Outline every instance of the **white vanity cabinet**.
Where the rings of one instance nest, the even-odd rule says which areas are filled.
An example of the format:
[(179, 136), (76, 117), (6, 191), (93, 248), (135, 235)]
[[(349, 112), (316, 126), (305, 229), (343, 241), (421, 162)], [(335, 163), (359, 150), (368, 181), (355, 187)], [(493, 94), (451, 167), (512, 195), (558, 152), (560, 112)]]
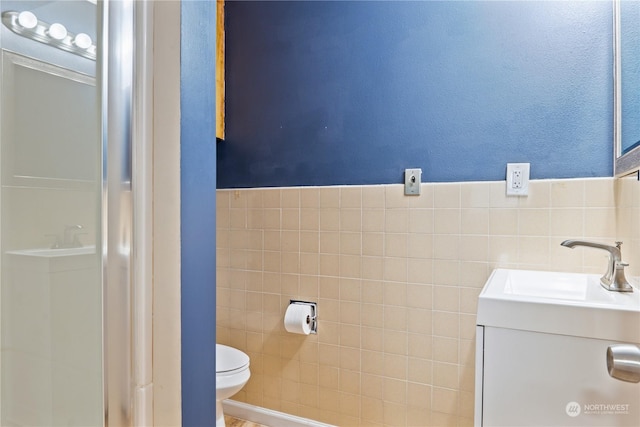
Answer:
[(3, 255), (0, 314), (2, 335), (0, 357), (2, 361), (2, 426), (91, 426), (102, 425), (103, 382), (101, 370), (103, 343), (100, 303), (102, 293), (100, 256), (94, 247), (63, 249), (32, 249), (9, 251)]
[(493, 272), (479, 298), (477, 326), (475, 426), (640, 426), (640, 383), (630, 383), (609, 377), (605, 356), (610, 345), (623, 343), (640, 344), (640, 291), (625, 294), (606, 291), (598, 284), (599, 276), (565, 273), (556, 273), (498, 269)]

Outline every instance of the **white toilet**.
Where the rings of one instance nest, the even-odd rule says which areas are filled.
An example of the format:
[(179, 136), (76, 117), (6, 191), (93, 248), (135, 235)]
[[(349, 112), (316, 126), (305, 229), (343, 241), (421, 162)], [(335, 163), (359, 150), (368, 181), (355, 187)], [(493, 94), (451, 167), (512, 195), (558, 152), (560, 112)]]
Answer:
[(250, 359), (248, 355), (237, 349), (224, 345), (216, 344), (216, 427), (224, 427), (225, 425), (222, 403), (223, 400), (229, 398), (241, 390), (250, 378)]

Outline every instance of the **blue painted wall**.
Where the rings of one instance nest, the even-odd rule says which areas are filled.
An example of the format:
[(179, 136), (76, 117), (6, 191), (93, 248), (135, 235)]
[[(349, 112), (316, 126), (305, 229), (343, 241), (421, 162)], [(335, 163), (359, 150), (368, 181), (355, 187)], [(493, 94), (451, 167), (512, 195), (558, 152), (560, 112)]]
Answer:
[(181, 6), (181, 142), (181, 320), (182, 426), (215, 426), (215, 309), (216, 305), (215, 276), (215, 191), (216, 187), (215, 102), (215, 25), (216, 3), (212, 1), (182, 1)]
[(400, 183), (405, 167), (422, 167), (424, 181), (504, 180), (506, 162), (530, 162), (533, 179), (612, 176), (613, 91), (612, 60), (612, 4), (609, 0), (568, 2), (482, 1), (340, 1), (228, 2), (226, 6), (226, 141), (218, 144), (218, 188), (240, 187)]

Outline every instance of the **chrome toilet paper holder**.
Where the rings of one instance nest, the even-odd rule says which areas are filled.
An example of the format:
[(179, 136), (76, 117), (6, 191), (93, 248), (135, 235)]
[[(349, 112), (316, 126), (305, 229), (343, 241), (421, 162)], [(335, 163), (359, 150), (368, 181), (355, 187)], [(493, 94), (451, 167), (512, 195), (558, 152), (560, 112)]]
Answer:
[(318, 325), (317, 318), (317, 302), (312, 302), (297, 300), (290, 300), (290, 305), (293, 304), (306, 305), (311, 307), (311, 316), (307, 316), (307, 323), (310, 324), (311, 334), (317, 334), (317, 329)]

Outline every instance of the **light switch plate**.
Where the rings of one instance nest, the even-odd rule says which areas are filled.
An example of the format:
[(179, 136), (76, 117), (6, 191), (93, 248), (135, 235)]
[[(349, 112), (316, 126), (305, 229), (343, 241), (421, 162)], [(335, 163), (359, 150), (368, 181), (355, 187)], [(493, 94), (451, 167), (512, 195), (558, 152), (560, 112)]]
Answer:
[(405, 169), (405, 195), (420, 195), (421, 179), (421, 174), (422, 172), (420, 168), (416, 168), (412, 169)]

